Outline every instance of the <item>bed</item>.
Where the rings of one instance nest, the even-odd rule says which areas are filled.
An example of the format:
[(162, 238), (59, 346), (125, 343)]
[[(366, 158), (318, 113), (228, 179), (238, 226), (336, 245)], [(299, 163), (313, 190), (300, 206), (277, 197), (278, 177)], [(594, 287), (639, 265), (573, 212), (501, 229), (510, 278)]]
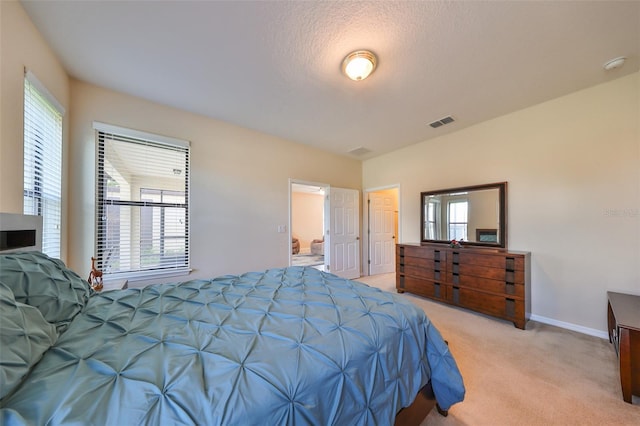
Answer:
[(157, 424), (244, 425), (391, 425), (403, 409), (410, 406), (425, 384), (431, 387), (440, 408), (445, 410), (464, 399), (464, 382), (445, 341), (423, 311), (400, 296), (308, 267), (291, 267), (199, 280), (154, 285), (139, 289), (93, 292), (82, 278), (65, 266), (63, 262), (36, 251), (0, 254), (0, 286), (2, 325), (0, 393), (0, 425), (67, 424), (122, 425)]

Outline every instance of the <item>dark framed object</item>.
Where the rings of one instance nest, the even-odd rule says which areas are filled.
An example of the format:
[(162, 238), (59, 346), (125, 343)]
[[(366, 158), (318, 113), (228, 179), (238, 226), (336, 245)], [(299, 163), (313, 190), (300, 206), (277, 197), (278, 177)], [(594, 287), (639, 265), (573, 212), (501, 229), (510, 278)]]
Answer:
[(463, 245), (507, 248), (507, 182), (494, 183), (453, 188), (434, 190), (421, 192), (421, 243), (449, 243), (454, 239), (458, 241)]
[(31, 247), (36, 245), (36, 229), (28, 229), (26, 230), (4, 230), (0, 231), (0, 251)]
[(498, 243), (498, 230), (494, 228), (495, 229), (485, 229), (478, 228), (476, 231), (476, 242), (491, 242)]

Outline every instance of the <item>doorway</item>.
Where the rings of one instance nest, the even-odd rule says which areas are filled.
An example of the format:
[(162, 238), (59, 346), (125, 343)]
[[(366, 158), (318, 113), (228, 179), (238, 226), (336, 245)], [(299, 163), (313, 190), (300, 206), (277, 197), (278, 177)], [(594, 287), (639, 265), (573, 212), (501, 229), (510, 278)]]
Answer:
[[(322, 264), (319, 259), (313, 261), (314, 265), (307, 265), (348, 279), (359, 278), (361, 274), (360, 201), (360, 190), (332, 187), (326, 184), (300, 181), (290, 179), (290, 219), (289, 223), (290, 237), (290, 265), (300, 265), (302, 261), (301, 255), (322, 253)], [(300, 198), (299, 193), (323, 195), (322, 204), (317, 197), (315, 206), (306, 210), (300, 207), (295, 198)], [(299, 226), (298, 217), (304, 222), (309, 220), (309, 216), (322, 217), (322, 228), (316, 218), (313, 222), (310, 233)]]
[(326, 270), (325, 244), (325, 219), (328, 185), (312, 183), (291, 182), (291, 217), (290, 221), (291, 239), (291, 253), (290, 266), (309, 266), (321, 270)]
[(368, 275), (375, 275), (395, 272), (395, 246), (398, 241), (399, 229), (399, 186), (392, 186), (366, 191), (367, 219)]

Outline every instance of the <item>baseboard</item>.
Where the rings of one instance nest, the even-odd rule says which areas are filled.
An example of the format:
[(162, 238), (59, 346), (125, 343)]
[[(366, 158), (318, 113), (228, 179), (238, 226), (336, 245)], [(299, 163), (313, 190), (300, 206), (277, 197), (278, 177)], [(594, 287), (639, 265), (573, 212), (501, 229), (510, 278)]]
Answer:
[(549, 318), (533, 314), (530, 317), (530, 321), (531, 320), (546, 324), (551, 325), (570, 330), (597, 337), (604, 339), (610, 339), (607, 332), (578, 325)]

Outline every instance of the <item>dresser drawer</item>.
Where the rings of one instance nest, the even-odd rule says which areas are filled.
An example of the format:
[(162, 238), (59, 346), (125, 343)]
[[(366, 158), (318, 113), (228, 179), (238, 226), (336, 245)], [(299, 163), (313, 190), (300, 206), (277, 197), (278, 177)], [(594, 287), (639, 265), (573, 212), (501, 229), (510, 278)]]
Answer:
[(525, 319), (525, 305), (523, 300), (498, 295), (494, 295), (474, 290), (461, 287), (452, 286), (447, 289), (448, 302), (450, 303), (472, 309), (479, 312), (511, 320)]
[(415, 246), (403, 246), (399, 245), (395, 247), (397, 255), (401, 256), (419, 258), (444, 261), (445, 257), (445, 252), (440, 250), (429, 247)]
[(473, 265), (510, 270), (519, 270), (523, 271), (525, 268), (525, 261), (524, 256), (515, 255), (511, 256), (510, 255), (480, 254), (461, 251), (451, 253), (451, 262), (456, 263)]
[(459, 275), (472, 276), (502, 281), (511, 283), (524, 284), (524, 275), (523, 271), (511, 271), (503, 269), (484, 267), (479, 265), (461, 264), (453, 264), (450, 266), (452, 276)]
[(449, 281), (451, 284), (478, 289), (493, 293), (513, 296), (519, 298), (523, 298), (525, 294), (524, 284), (513, 283), (509, 283), (503, 280), (497, 280), (479, 277), (478, 276), (456, 275), (452, 275)]
[(433, 268), (429, 269), (419, 268), (421, 267), (407, 266), (405, 264), (404, 268), (401, 268), (400, 272), (404, 272), (405, 275), (410, 276), (434, 280), (438, 281), (444, 279), (445, 275), (444, 273), (438, 270)]
[(405, 266), (412, 266), (422, 268), (429, 268), (440, 267), (443, 262), (433, 260), (433, 259), (406, 256), (402, 258), (401, 263)]
[(446, 300), (446, 286), (440, 282), (401, 275), (397, 276), (396, 284), (397, 290), (406, 291), (432, 298)]

